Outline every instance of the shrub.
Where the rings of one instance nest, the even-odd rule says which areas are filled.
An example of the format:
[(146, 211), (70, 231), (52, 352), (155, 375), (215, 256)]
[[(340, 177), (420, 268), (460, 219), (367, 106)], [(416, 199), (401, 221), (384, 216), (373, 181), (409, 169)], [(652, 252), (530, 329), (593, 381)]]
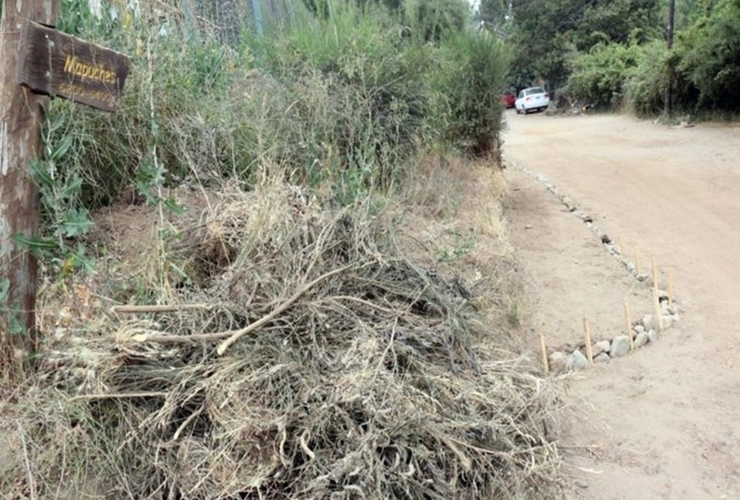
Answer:
[(698, 94), (698, 106), (703, 108), (735, 111), (740, 110), (740, 96), (737, 90), (740, 79), (740, 5), (734, 0), (724, 0), (719, 2), (710, 13), (700, 18), (687, 30), (679, 34), (675, 48), (677, 56), (676, 73), (685, 80), (685, 84), (694, 88)]
[(394, 177), (394, 171), (416, 152), (417, 147), (426, 138), (431, 95), (425, 76), (427, 66), (423, 47), (418, 47), (402, 37), (397, 25), (387, 13), (380, 9), (339, 8), (335, 6), (329, 19), (311, 19), (298, 28), (276, 39), (259, 42), (265, 61), (264, 71), (272, 76), (292, 94), (294, 102), (288, 115), (290, 119), (283, 132), (296, 143), (305, 144), (305, 161), (313, 162), (317, 160), (323, 165), (322, 176), (334, 175), (362, 177), (362, 183), (388, 186)]
[(71, 137), (71, 148), (56, 164), (61, 172), (77, 172), (84, 182), (80, 200), (89, 208), (111, 203), (133, 184), (147, 200), (166, 199), (163, 189), (190, 175), (201, 181), (235, 175), (250, 183), (257, 165), (268, 163), (283, 166), (297, 182), (330, 183), (346, 204), (368, 190), (391, 185), (419, 147), (446, 140), (467, 154), (491, 150), (498, 134), (500, 111), (496, 95), (507, 69), (503, 47), (490, 35), (448, 32), (439, 44), (431, 44), (400, 26), (398, 13), (389, 11), (382, 2), (357, 7), (354, 2), (332, 2), (329, 17), (294, 13), (290, 23), (261, 37), (241, 28), (241, 42), (229, 46), (207, 29), (195, 32), (172, 18), (165, 29), (127, 11), (114, 18), (106, 12), (101, 22), (84, 13), (84, 2), (74, 0), (61, 22), (68, 30), (131, 55), (132, 66), (119, 111), (112, 114), (89, 111), (62, 101), (54, 101), (50, 114), (51, 121), (63, 113), (68, 122), (48, 135), (51, 146)]
[(569, 78), (568, 85), (573, 97), (600, 107), (615, 108), (622, 104), (625, 91), (625, 82), (630, 74), (639, 63), (642, 55), (639, 45), (625, 45), (617, 43), (599, 44), (595, 46), (587, 53), (577, 56), (572, 62), (572, 72)]
[(502, 108), (498, 95), (504, 86), (509, 64), (509, 57), (501, 41), (486, 32), (476, 32), (466, 31), (447, 38), (443, 43), (440, 66), (435, 79), (435, 87), (442, 98), (447, 110), (438, 117), (442, 122), (438, 127), (443, 132), (445, 141), (451, 146), (468, 156), (477, 156), (490, 154), (498, 147), (497, 142), (500, 129)]
[(626, 104), (628, 109), (639, 116), (645, 116), (660, 113), (664, 108), (665, 93), (668, 84), (670, 67), (668, 58), (669, 54), (664, 42), (659, 39), (641, 47), (642, 55), (637, 66), (632, 71), (627, 81), (626, 88)]

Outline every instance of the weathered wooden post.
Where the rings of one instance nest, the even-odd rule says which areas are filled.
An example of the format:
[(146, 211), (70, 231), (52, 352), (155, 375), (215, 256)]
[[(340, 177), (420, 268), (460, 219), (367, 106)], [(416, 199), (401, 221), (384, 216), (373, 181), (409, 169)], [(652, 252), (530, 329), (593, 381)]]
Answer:
[(39, 158), (42, 146), (41, 130), (49, 96), (58, 96), (107, 111), (116, 110), (128, 72), (129, 59), (124, 55), (59, 32), (54, 29), (59, 12), (59, 0), (14, 0), (4, 2), (0, 30), (0, 376), (6, 380), (22, 378), (36, 348), (35, 306), (37, 263), (30, 251), (15, 244), (14, 235), (21, 234), (27, 242), (35, 237), (39, 216), (39, 193), (30, 174), (30, 163)]
[(18, 84), (16, 77), (23, 25), (30, 20), (49, 26), (55, 26), (59, 11), (59, 0), (15, 0), (3, 2), (0, 26), (0, 376), (6, 380), (21, 378), (36, 346), (35, 321), (35, 303), (37, 264), (35, 258), (25, 249), (19, 248), (13, 241), (13, 234), (21, 233), (30, 239), (35, 233), (38, 222), (38, 190), (29, 173), (29, 163), (38, 158), (42, 148), (41, 129), (48, 98)]

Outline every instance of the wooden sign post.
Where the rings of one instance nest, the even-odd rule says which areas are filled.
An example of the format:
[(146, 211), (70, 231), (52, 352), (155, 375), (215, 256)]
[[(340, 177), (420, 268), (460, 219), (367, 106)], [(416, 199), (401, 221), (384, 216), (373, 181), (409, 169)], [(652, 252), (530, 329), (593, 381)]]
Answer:
[(19, 234), (30, 240), (36, 234), (39, 218), (39, 193), (29, 171), (30, 162), (38, 159), (42, 150), (41, 128), (43, 124), (49, 96), (59, 96), (110, 111), (116, 108), (127, 74), (128, 58), (53, 30), (59, 14), (60, 0), (10, 0), (3, 2), (0, 26), (0, 383), (23, 377), (36, 349), (35, 310), (37, 263), (32, 254), (15, 243), (14, 236)]
[(129, 64), (128, 57), (112, 50), (100, 47), (33, 22), (28, 22), (23, 26), (21, 40), (21, 51), (17, 73), (18, 83), (25, 85), (38, 93), (62, 97), (106, 111), (113, 111), (117, 107), (128, 72)]

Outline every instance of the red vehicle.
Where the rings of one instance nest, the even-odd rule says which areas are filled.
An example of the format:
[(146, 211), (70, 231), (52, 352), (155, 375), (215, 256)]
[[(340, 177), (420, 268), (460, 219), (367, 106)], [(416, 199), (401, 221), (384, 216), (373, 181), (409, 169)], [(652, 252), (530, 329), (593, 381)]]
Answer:
[(506, 92), (500, 96), (501, 103), (508, 109), (510, 108), (514, 108), (515, 106), (516, 97), (514, 93), (512, 92)]

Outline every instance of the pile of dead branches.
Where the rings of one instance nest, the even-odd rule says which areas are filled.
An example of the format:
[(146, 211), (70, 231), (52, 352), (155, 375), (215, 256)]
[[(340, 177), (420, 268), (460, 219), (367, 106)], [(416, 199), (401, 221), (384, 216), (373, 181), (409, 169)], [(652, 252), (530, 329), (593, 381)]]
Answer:
[(420, 268), (399, 252), (385, 217), (373, 215), (371, 203), (351, 210), (326, 207), (298, 190), (276, 183), (250, 192), (229, 188), (187, 218), (177, 244), (170, 245), (168, 258), (197, 279), (185, 280), (165, 293), (150, 293), (160, 304), (120, 305), (101, 313), (100, 330), (54, 345), (43, 359), (39, 385), (12, 409), (20, 431), (17, 467), (0, 472), (0, 486), (22, 498), (55, 498), (63, 492), (119, 499), (237, 499), (402, 498), (415, 499), (552, 498), (557, 455), (546, 428), (553, 408), (552, 393), (523, 361), (495, 350), (497, 328), (481, 323), (470, 301), (470, 291), (462, 281), (438, 276), (433, 270)]

